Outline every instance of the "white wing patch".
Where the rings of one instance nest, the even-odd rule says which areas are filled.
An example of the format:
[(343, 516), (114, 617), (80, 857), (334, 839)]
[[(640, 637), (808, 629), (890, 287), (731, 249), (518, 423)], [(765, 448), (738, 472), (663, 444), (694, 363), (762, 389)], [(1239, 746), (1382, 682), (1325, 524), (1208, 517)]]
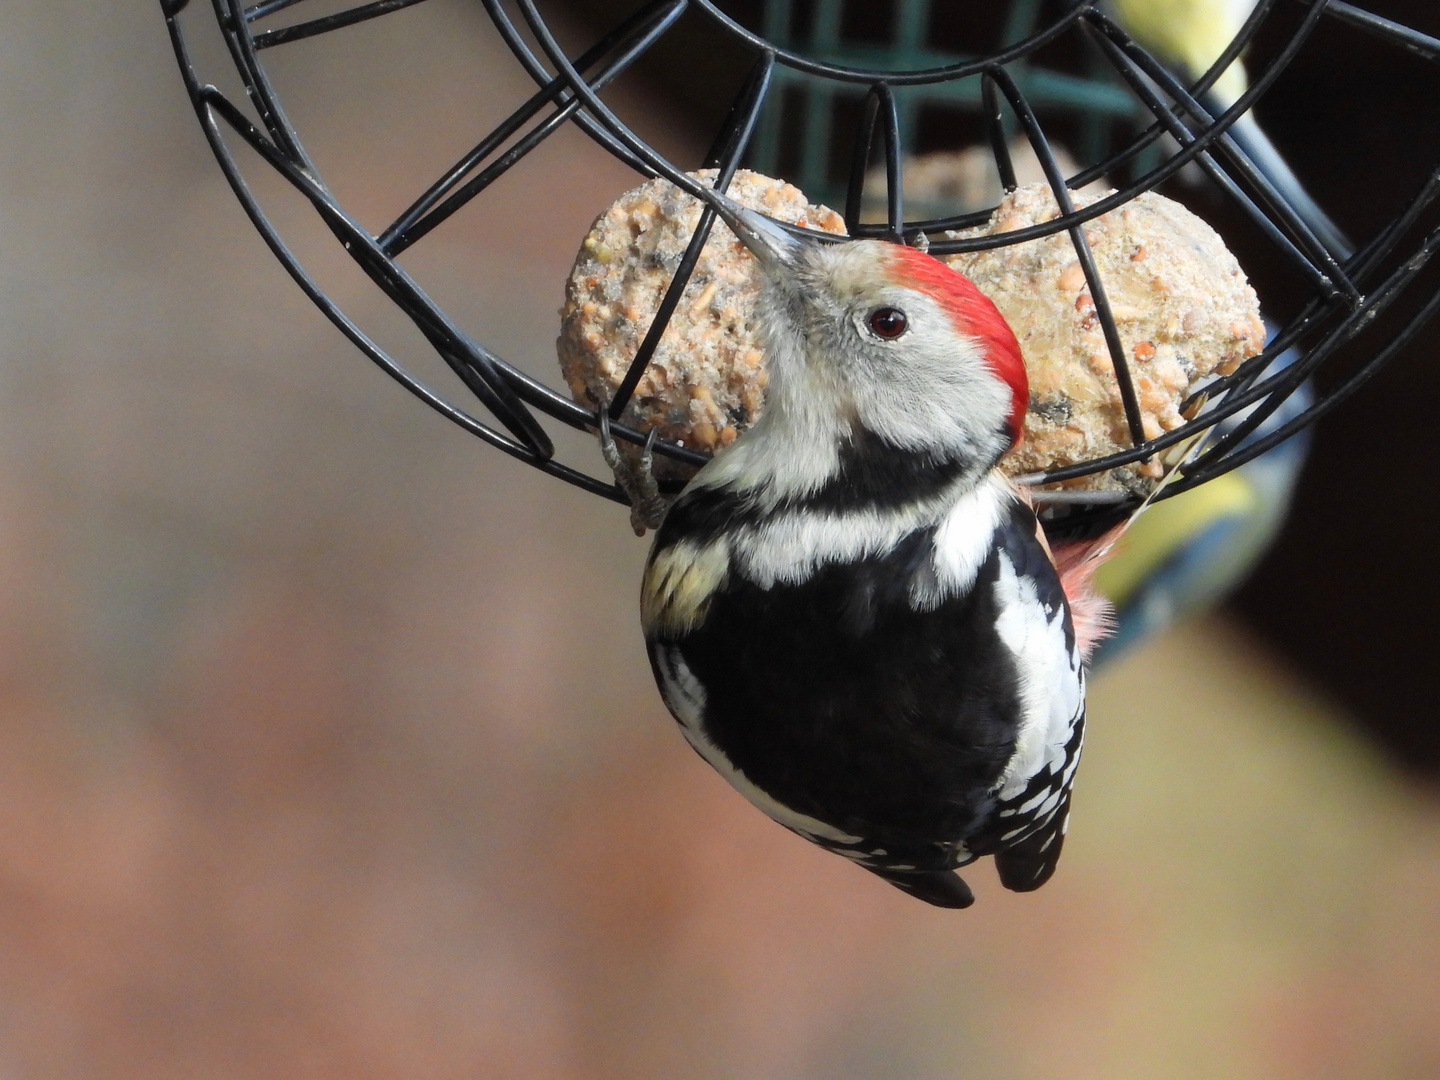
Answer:
[(749, 780), (706, 735), (703, 722), (706, 696), (703, 687), (688, 666), (677, 648), (657, 648), (662, 695), (680, 725), (687, 740), (700, 756), (751, 803), (778, 823), (812, 840), (847, 845), (862, 844), (863, 838), (849, 834), (822, 821), (789, 808), (772, 798)]
[(995, 589), (999, 613), (997, 632), (1016, 660), (1022, 716), (1015, 750), (996, 788), (1002, 801), (1019, 795), (1032, 777), (1049, 764), (1057, 772), (1064, 762), (1065, 749), (1084, 705), (1084, 677), (1078, 650), (1066, 643), (1063, 608), (1048, 609), (1039, 599), (1033, 581), (1018, 575), (1010, 559), (1002, 551)]
[[(896, 510), (868, 510), (824, 514), (803, 510), (779, 513), (759, 526), (737, 531), (730, 542), (734, 569), (762, 588), (805, 582), (822, 564), (850, 563), (887, 553), (915, 530), (936, 525), (933, 574), (911, 584), (912, 604), (925, 611), (970, 588), (993, 543), (993, 534), (1013, 494), (989, 477), (958, 497), (951, 492)], [(970, 483), (962, 479), (957, 488)]]
[(729, 559), (724, 541), (716, 541), (702, 547), (684, 540), (653, 553), (642, 584), (641, 605), (642, 628), (648, 637), (660, 632), (679, 635), (688, 632), (702, 621), (711, 596), (723, 585), (729, 570)]
[(911, 602), (918, 610), (933, 610), (947, 599), (968, 592), (994, 545), (994, 535), (1010, 499), (1014, 496), (992, 478), (987, 478), (954, 503), (941, 521), (934, 536), (933, 579), (916, 578), (911, 587)]
[(848, 563), (884, 554), (935, 515), (932, 507), (923, 506), (900, 512), (857, 511), (843, 514), (822, 514), (800, 511), (779, 514), (757, 527), (740, 531), (732, 541), (736, 570), (765, 590), (779, 584), (798, 584), (808, 579), (819, 566), (832, 563)]

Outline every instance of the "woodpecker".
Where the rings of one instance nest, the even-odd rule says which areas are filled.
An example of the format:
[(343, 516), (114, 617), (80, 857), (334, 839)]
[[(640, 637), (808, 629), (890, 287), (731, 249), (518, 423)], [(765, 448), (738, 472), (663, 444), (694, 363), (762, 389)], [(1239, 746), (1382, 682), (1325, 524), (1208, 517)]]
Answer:
[[(1010, 890), (1031, 891), (1049, 880), (1060, 853), (1084, 728), (1086, 634), (1029, 504), (997, 471), (997, 461), (1019, 439), (1029, 391), (1017, 339), (994, 305), (963, 276), (918, 250), (879, 239), (829, 243), (793, 235), (759, 214), (708, 191), (708, 201), (759, 263), (761, 328), (770, 377), (763, 417), (692, 479), (658, 528), (642, 581), (642, 621), (652, 667), (663, 698), (693, 748), (757, 807), (787, 828), (938, 907), (969, 907), (974, 895), (954, 869), (992, 855), (1002, 882)], [(1092, 568), (1080, 557), (1065, 569), (1073, 591)]]

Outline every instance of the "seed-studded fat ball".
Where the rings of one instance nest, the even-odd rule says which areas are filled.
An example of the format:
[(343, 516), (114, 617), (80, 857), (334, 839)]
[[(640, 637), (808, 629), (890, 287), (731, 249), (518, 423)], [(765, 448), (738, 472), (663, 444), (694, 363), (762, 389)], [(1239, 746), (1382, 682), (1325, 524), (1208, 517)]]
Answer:
[[(1263, 348), (1265, 335), (1255, 291), (1216, 232), (1178, 202), (1147, 192), (1082, 226), (1113, 313), (1138, 400), (1146, 439), (1184, 424), (1178, 405), (1208, 376), (1227, 373)], [(947, 257), (947, 263), (971, 279), (996, 305), (1018, 335), (1031, 391), (1022, 440), (1002, 464), (1010, 475), (1022, 475), (1086, 461), (1128, 448), (1131, 443), (1115, 371), (1090, 290), (1067, 231), (1033, 241)], [(944, 234), (948, 238), (1006, 233), (1054, 219), (1060, 212), (1047, 185), (1035, 183), (1008, 193), (983, 227)], [(1155, 460), (1144, 465), (1119, 468), (1070, 481), (1063, 486), (1091, 490), (1120, 488), (1144, 494), (1161, 474)], [(1071, 195), (1078, 209), (1111, 193)]]
[[(767, 378), (753, 315), (758, 292), (752, 257), (727, 226), (717, 220), (651, 362), (623, 416), (625, 422), (641, 429), (656, 429), (660, 437), (711, 454), (728, 445), (754, 422), (762, 408)], [(664, 179), (654, 179), (626, 193), (598, 217), (583, 243), (568, 280), (557, 347), (562, 373), (576, 401), (593, 408), (609, 401), (636, 355), (699, 220), (702, 204)], [(812, 205), (794, 185), (740, 169), (726, 191), (731, 199), (781, 221), (843, 234), (843, 219), (827, 207)], [(654, 469), (659, 478), (688, 478), (695, 469), (657, 455)], [(702, 170), (690, 175), (713, 184), (716, 170)]]
[[(1083, 226), (1129, 362), (1147, 439), (1185, 423), (1178, 405), (1208, 377), (1226, 373), (1264, 347), (1264, 329), (1255, 292), (1216, 232), (1183, 206), (1158, 194), (1146, 193)], [(1129, 448), (1130, 437), (1115, 372), (1088, 284), (1067, 231), (1043, 239), (946, 258), (997, 305), (1020, 341), (1030, 388), (1023, 440), (1001, 463), (1008, 475), (1019, 476), (1082, 462)], [(758, 286), (752, 257), (723, 223), (717, 221), (659, 346), (623, 417), (627, 423), (712, 455), (732, 442), (761, 414), (768, 377), (754, 314)], [(562, 372), (576, 400), (592, 408), (609, 401), (641, 344), (701, 215), (699, 202), (658, 178), (627, 192), (596, 220), (569, 275), (558, 348)], [(737, 172), (727, 192), (736, 201), (780, 220), (843, 235), (843, 220), (787, 183), (745, 170)], [(1001, 234), (1054, 219), (1060, 212), (1046, 184), (1032, 184), (1006, 194), (985, 226), (943, 234), (948, 238)], [(1162, 467), (1153, 461), (1067, 481), (1065, 488), (1146, 492), (1154, 486)], [(661, 478), (688, 479), (694, 468), (657, 456), (654, 471)], [(1105, 194), (1071, 193), (1076, 207), (1085, 207)], [(714, 169), (692, 174), (713, 182)]]

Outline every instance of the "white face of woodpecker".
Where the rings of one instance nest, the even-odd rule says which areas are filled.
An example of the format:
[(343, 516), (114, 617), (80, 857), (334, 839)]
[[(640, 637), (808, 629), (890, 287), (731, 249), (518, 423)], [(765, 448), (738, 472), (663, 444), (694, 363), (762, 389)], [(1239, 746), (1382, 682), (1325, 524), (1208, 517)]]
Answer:
[(764, 273), (759, 314), (771, 377), (764, 414), (751, 436), (738, 441), (728, 455), (740, 459), (716, 470), (715, 480), (747, 487), (760, 482), (778, 486), (790, 495), (808, 494), (835, 476), (847, 450), (861, 440), (912, 456), (926, 464), (960, 466), (960, 474), (977, 481), (1013, 443), (1026, 398), (1016, 339), (990, 303), (962, 277), (923, 253), (879, 240), (830, 243), (794, 238), (758, 215), (740, 210), (730, 225), (755, 254)]
[(861, 427), (893, 445), (942, 460), (968, 456), (989, 465), (1009, 448), (1012, 438), (1007, 425), (1012, 406), (1012, 389), (986, 363), (986, 341), (962, 329), (956, 313), (940, 298), (908, 282), (894, 270), (905, 267), (905, 251), (885, 241), (867, 240), (840, 245), (805, 244), (793, 274), (773, 275), (762, 309), (767, 317), (765, 332), (783, 384), (796, 376), (838, 416), (852, 415)]

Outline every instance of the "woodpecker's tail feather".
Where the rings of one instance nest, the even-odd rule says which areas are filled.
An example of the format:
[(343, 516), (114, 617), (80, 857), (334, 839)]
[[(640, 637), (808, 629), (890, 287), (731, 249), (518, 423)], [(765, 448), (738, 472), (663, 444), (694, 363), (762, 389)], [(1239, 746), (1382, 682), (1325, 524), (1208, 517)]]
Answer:
[(1012, 846), (994, 855), (994, 861), (1002, 884), (1011, 891), (1023, 892), (1032, 891), (1044, 885), (1054, 873), (1062, 849), (1069, 811), (1069, 796), (1068, 791), (1056, 810), (1042, 827)]
[(938, 907), (954, 909), (967, 908), (974, 903), (974, 894), (961, 877), (953, 871), (901, 871), (866, 866), (873, 872), (908, 894)]

